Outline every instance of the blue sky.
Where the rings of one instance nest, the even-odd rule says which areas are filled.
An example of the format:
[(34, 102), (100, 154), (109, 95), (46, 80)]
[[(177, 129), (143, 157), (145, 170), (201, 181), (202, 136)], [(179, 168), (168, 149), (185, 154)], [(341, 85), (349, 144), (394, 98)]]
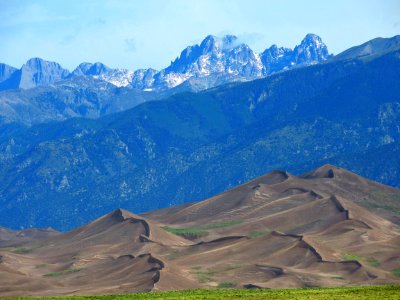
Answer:
[(62, 66), (71, 70), (84, 61), (93, 62), (100, 61), (111, 67), (121, 67), (132, 69), (151, 67), (158, 69), (165, 67), (188, 45), (198, 43), (208, 34), (220, 35), (235, 34), (259, 53), (272, 44), (293, 48), (308, 33), (315, 33), (321, 36), (331, 52), (338, 53), (350, 47), (364, 42), (375, 37), (389, 37), (400, 33), (400, 0), (312, 0), (255, 1), (249, 0), (161, 0), (131, 1), (81, 0), (0, 0), (0, 61), (18, 67), (31, 57), (38, 57), (59, 62)]

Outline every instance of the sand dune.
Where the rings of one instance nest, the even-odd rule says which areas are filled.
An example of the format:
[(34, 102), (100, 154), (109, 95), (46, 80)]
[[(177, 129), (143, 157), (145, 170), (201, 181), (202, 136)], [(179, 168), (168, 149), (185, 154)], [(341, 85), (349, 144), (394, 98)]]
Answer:
[[(50, 229), (43, 230), (13, 231), (4, 228), (0, 228), (0, 296), (126, 293), (142, 291), (197, 288), (224, 285), (246, 288), (268, 288), (301, 287), (396, 283), (400, 281), (391, 271), (400, 268), (400, 231), (395, 214), (388, 209), (400, 196), (400, 191), (368, 180), (335, 166), (326, 165), (298, 177), (282, 171), (275, 171), (203, 201), (137, 215), (118, 209), (86, 225), (66, 233), (59, 233)], [(380, 208), (383, 202), (386, 209)]]

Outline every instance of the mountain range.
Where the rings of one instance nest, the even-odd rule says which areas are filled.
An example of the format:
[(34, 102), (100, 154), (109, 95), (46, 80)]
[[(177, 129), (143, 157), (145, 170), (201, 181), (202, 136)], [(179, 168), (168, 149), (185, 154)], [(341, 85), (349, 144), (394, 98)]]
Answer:
[(76, 295), (117, 294), (152, 291), (203, 288), (287, 288), (328, 287), (350, 285), (364, 285), (399, 284), (400, 256), (399, 252), (400, 242), (399, 226), (380, 216), (380, 208), (372, 206), (366, 208), (367, 204), (379, 204), (384, 196), (394, 202), (400, 199), (400, 190), (365, 179), (344, 169), (329, 165), (325, 165), (296, 177), (288, 172), (276, 170), (200, 202), (182, 205), (137, 215), (123, 209), (116, 209), (87, 224), (66, 233), (58, 232), (50, 228), (15, 231), (0, 227), (0, 297)]
[[(220, 38), (209, 36), (199, 45), (189, 47), (167, 68), (159, 72), (152, 69), (144, 69), (133, 72), (120, 69), (111, 69), (101, 63), (81, 63), (71, 74), (57, 63), (47, 62), (38, 58), (29, 60), (20, 70), (0, 63), (0, 89), (8, 89), (0, 93), (0, 124), (18, 123), (29, 126), (40, 123), (52, 121), (59, 121), (75, 117), (95, 118), (120, 111), (124, 111), (144, 102), (162, 99), (174, 94), (189, 91), (195, 92), (230, 82), (251, 80), (255, 78), (268, 76), (274, 73), (329, 60), (344, 60), (345, 56), (357, 58), (362, 51), (377, 53), (399, 46), (399, 38), (377, 39), (356, 47), (350, 52), (335, 56), (329, 55), (326, 47), (318, 36), (309, 33), (294, 50), (272, 46), (260, 54), (254, 53), (247, 45), (239, 43), (235, 36), (227, 36)], [(174, 78), (181, 83), (174, 87), (166, 83), (167, 78)], [(34, 86), (40, 84), (35, 88), (17, 88), (21, 86)]]
[[(366, 56), (352, 50), (354, 57), (341, 60), (333, 59), (323, 63), (276, 73), (263, 78), (247, 82), (233, 82), (200, 92), (177, 92), (158, 101), (145, 101), (131, 109), (93, 119), (73, 118), (60, 122), (43, 123), (30, 126), (15, 122), (0, 126), (0, 219), (10, 228), (44, 227), (51, 226), (59, 230), (68, 230), (100, 216), (117, 207), (124, 207), (137, 213), (206, 198), (258, 176), (271, 169), (285, 169), (295, 174), (300, 174), (311, 168), (328, 162), (344, 166), (364, 176), (394, 186), (399, 186), (400, 92), (400, 69), (399, 48), (386, 48), (375, 45), (390, 44), (385, 39), (373, 43), (377, 49)], [(371, 204), (378, 207), (381, 215), (399, 224), (399, 202), (389, 200)], [(66, 83), (57, 83), (61, 90), (71, 91)], [(47, 87), (39, 87), (30, 90), (13, 92), (23, 93)], [(101, 87), (105, 82), (96, 81)], [(81, 78), (90, 82), (95, 79)], [(36, 96), (38, 102), (44, 98)], [(83, 89), (86, 85), (76, 86)]]
[(196, 92), (227, 83), (247, 81), (265, 77), (275, 73), (323, 62), (344, 60), (370, 56), (398, 47), (400, 43), (398, 36), (386, 39), (379, 38), (352, 48), (336, 56), (329, 55), (326, 47), (318, 36), (309, 33), (293, 50), (273, 45), (260, 54), (253, 52), (247, 45), (240, 43), (235, 36), (227, 36), (220, 38), (209, 36), (199, 45), (187, 47), (169, 67), (159, 72), (153, 69), (142, 69), (134, 71), (110, 68), (101, 63), (82, 63), (71, 73), (56, 63), (48, 62), (38, 58), (30, 60), (19, 70), (4, 64), (0, 64), (0, 125), (15, 123), (26, 126), (51, 121), (60, 121), (75, 117), (94, 118), (129, 109), (144, 102), (163, 99), (174, 94), (185, 92)]
[(140, 69), (133, 72), (123, 69), (112, 69), (99, 62), (95, 63), (82, 63), (72, 72), (65, 70), (57, 63), (35, 58), (31, 59), (18, 70), (5, 64), (0, 64), (0, 124), (18, 123), (30, 126), (34, 124), (52, 121), (59, 121), (75, 117), (96, 118), (112, 113), (129, 109), (143, 102), (162, 99), (174, 94), (187, 91), (195, 92), (226, 83), (238, 81), (246, 81), (267, 76), (275, 72), (322, 62), (329, 57), (327, 48), (319, 37), (313, 34), (308, 34), (301, 43), (292, 50), (287, 48), (279, 48), (275, 45), (260, 54), (254, 52), (234, 36), (227, 36), (220, 38), (211, 35), (205, 38), (201, 44), (187, 47), (169, 67), (160, 71), (152, 69)]
[(47, 85), (64, 80), (69, 80), (81, 76), (89, 76), (112, 84), (118, 87), (130, 87), (141, 90), (163, 90), (172, 88), (191, 78), (202, 78), (219, 75), (225, 77), (224, 81), (243, 80), (248, 80), (262, 77), (280, 71), (303, 65), (308, 65), (325, 61), (329, 56), (327, 48), (319, 36), (309, 33), (294, 50), (287, 48), (279, 48), (275, 45), (260, 54), (254, 52), (248, 45), (241, 43), (236, 36), (228, 35), (221, 38), (212, 35), (208, 36), (198, 45), (188, 46), (170, 66), (160, 71), (152, 69), (139, 69), (134, 72), (124, 69), (112, 69), (99, 62), (95, 63), (82, 63), (71, 73), (61, 67), (58, 63), (46, 61), (39, 58), (33, 58), (27, 61), (19, 70), (5, 64), (0, 64), (0, 90), (20, 88), (27, 89), (38, 86)]

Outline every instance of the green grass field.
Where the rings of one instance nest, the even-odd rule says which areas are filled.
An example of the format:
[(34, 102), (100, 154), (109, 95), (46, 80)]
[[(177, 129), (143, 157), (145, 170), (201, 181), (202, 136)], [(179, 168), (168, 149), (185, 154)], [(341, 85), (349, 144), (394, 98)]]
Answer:
[[(232, 300), (241, 299), (315, 299), (319, 300), (324, 299), (375, 299), (379, 300), (386, 299), (400, 299), (400, 285), (395, 286), (375, 286), (353, 287), (325, 288), (292, 289), (270, 290), (219, 289), (213, 290), (208, 290), (202, 289), (183, 291), (156, 292), (120, 295), (90, 296), (49, 297), (44, 299), (60, 299), (70, 300), (74, 299), (78, 300), (95, 299), (99, 299), (103, 300), (110, 299), (116, 300), (135, 299), (189, 299), (234, 299)], [(14, 299), (36, 299), (29, 297), (22, 298), (11, 298)]]

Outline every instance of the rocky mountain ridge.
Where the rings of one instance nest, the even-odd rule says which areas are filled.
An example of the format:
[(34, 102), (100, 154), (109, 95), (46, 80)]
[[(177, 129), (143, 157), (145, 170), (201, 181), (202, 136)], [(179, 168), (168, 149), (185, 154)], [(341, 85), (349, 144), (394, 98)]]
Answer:
[[(187, 47), (168, 67), (160, 71), (149, 69), (141, 69), (134, 71), (123, 69), (112, 69), (100, 62), (92, 63), (84, 62), (71, 72), (62, 68), (58, 63), (44, 60), (40, 58), (32, 58), (18, 70), (5, 64), (0, 64), (0, 90), (14, 89), (18, 88), (27, 89), (38, 86), (51, 84), (63, 80), (71, 80), (80, 76), (88, 76), (108, 82), (118, 87), (129, 87), (141, 90), (166, 90), (177, 86), (191, 78), (203, 78), (207, 82), (207, 77), (217, 75), (226, 77), (225, 81), (249, 80), (266, 76), (276, 72), (286, 70), (297, 66), (308, 65), (322, 62), (328, 59), (329, 55), (327, 47), (317, 35), (309, 34), (292, 50), (288, 48), (279, 48), (275, 45), (260, 54), (256, 53), (247, 45), (243, 43), (234, 35), (227, 35), (221, 38), (211, 35), (207, 36), (200, 44)], [(212, 87), (210, 83), (207, 87)]]

